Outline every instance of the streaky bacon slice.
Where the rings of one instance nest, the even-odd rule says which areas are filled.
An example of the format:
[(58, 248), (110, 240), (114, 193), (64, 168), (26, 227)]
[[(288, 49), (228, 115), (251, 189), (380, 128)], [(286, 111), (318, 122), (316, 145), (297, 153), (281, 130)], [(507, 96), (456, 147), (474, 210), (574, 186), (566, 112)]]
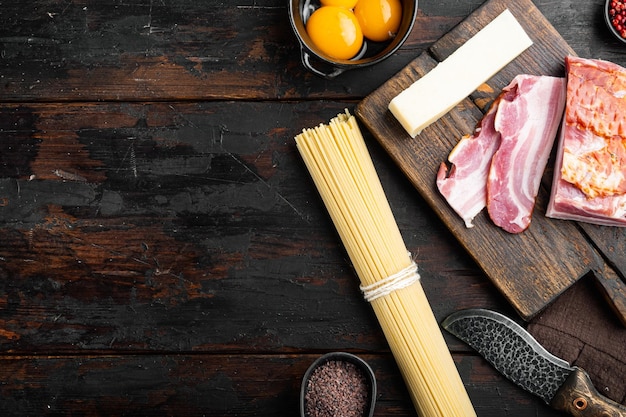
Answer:
[(527, 229), (530, 224), (541, 180), (554, 144), (564, 111), (566, 96), (566, 79), (561, 77), (539, 76), (522, 74), (517, 76), (505, 89), (505, 93), (500, 101), (495, 120), (495, 128), (501, 135), (501, 144), (493, 156), (487, 180), (487, 209), (490, 217), (496, 225), (511, 233), (519, 233)]
[(468, 228), (473, 227), (472, 220), (486, 206), (491, 206), (489, 214), (497, 225), (512, 233), (519, 233), (528, 227), (541, 178), (557, 133), (565, 103), (565, 79), (558, 77), (538, 76), (522, 74), (517, 76), (494, 101), (471, 135), (464, 135), (448, 156), (451, 167), (449, 171), (446, 162), (441, 162), (436, 181), (437, 187), (448, 203), (463, 220)]
[(436, 182), (438, 189), (456, 213), (464, 220), (466, 227), (471, 228), (473, 219), (486, 206), (487, 176), (492, 156), (500, 144), (500, 135), (494, 128), (494, 121), (498, 106), (499, 98), (497, 98), (475, 128), (473, 134), (463, 136), (448, 156), (451, 167), (449, 171), (446, 163), (442, 162), (438, 171)]
[(551, 195), (546, 215), (552, 218), (580, 221), (610, 226), (626, 226), (626, 69), (612, 62), (568, 56), (565, 61), (567, 74), (567, 101), (556, 158)]

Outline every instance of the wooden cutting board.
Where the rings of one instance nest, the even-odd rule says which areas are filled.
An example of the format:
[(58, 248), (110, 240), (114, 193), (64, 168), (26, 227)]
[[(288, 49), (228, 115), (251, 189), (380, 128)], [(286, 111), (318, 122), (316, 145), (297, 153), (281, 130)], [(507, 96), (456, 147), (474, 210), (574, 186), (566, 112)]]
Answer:
[[(545, 218), (552, 173), (551, 167), (547, 169), (529, 230), (517, 235), (507, 233), (493, 224), (484, 210), (474, 219), (475, 228), (468, 229), (439, 193), (435, 185), (436, 172), (460, 137), (471, 132), (493, 99), (518, 74), (565, 76), (564, 57), (576, 54), (530, 0), (490, 0), (379, 88), (360, 102), (355, 111), (358, 118), (377, 139), (458, 240), (524, 319), (529, 320), (541, 311), (559, 295), (584, 275), (594, 273), (605, 295), (622, 321), (626, 324), (626, 286), (623, 281), (626, 264), (626, 251), (618, 251), (626, 243), (624, 229), (601, 227)], [(508, 8), (533, 40), (533, 45), (465, 100), (415, 138), (411, 138), (387, 109), (390, 100), (442, 61), (489, 22)], [(459, 67), (459, 76), (463, 76), (463, 69)]]

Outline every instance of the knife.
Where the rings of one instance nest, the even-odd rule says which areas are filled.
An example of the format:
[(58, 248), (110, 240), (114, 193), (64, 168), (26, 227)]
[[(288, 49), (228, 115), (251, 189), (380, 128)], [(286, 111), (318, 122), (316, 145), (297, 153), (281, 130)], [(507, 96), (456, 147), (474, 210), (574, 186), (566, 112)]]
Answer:
[(499, 313), (483, 309), (468, 309), (453, 313), (442, 322), (442, 327), (477, 351), (502, 374), (517, 385), (542, 399), (554, 409), (566, 412), (576, 417), (626, 417), (626, 408), (619, 404), (601, 395), (594, 387), (587, 373), (581, 368), (574, 366), (548, 352), (523, 328), (513, 320)]

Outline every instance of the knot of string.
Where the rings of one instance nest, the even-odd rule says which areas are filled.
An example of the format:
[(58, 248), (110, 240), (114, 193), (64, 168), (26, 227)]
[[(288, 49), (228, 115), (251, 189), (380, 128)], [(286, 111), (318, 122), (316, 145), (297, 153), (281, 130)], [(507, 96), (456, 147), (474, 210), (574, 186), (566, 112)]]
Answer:
[(418, 268), (416, 263), (412, 262), (409, 266), (395, 274), (366, 286), (361, 285), (360, 288), (366, 301), (370, 302), (376, 299), (387, 295), (396, 290), (408, 287), (420, 279), (419, 273), (417, 272)]

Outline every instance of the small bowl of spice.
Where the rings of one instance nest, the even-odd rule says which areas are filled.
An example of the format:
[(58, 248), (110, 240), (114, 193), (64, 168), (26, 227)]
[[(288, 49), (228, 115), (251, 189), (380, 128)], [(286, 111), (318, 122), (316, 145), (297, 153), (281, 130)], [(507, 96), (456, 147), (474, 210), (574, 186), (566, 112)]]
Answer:
[(369, 417), (373, 415), (377, 392), (375, 376), (371, 367), (362, 359), (355, 355), (344, 352), (332, 352), (322, 356), (312, 363), (303, 378), (300, 396), (300, 411), (301, 417)]
[(618, 0), (607, 0), (605, 4), (604, 14), (606, 23), (611, 32), (617, 39), (623, 43), (626, 43), (626, 1)]

